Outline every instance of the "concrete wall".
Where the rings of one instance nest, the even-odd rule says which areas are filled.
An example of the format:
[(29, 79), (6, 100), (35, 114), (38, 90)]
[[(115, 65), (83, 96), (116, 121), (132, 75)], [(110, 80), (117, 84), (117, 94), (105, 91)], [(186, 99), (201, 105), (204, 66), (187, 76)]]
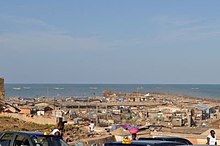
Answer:
[[(105, 143), (107, 142), (111, 142), (115, 141), (115, 140), (114, 136), (110, 135), (108, 136), (106, 136), (94, 138), (90, 138), (74, 142), (69, 143), (68, 142), (69, 146), (90, 146), (96, 144), (97, 146), (101, 146)], [(205, 145), (207, 141), (206, 138), (189, 138), (183, 137), (185, 138), (192, 142), (194, 144), (198, 144)], [(217, 143), (220, 144), (220, 140), (219, 139)]]
[[(151, 132), (150, 135), (150, 137), (166, 136), (172, 136), (179, 137), (187, 139), (192, 142), (192, 143), (196, 145), (197, 144), (205, 145), (207, 141), (207, 136), (205, 135), (189, 134), (174, 133), (166, 132)], [(218, 145), (220, 144), (220, 140), (217, 140)], [(217, 137), (218, 139), (218, 134)]]
[(35, 116), (31, 117), (24, 114), (10, 113), (2, 113), (1, 112), (0, 117), (10, 117), (17, 118), (24, 121), (29, 122), (37, 123), (38, 124), (57, 124), (56, 121), (56, 117), (51, 117), (39, 116)]
[(103, 146), (103, 144), (107, 142), (111, 142), (115, 141), (115, 140), (114, 136), (110, 135), (108, 136), (103, 136), (99, 137), (91, 138), (86, 139), (74, 142), (69, 143), (68, 142), (69, 146), (89, 146), (94, 145), (99, 146)]
[[(200, 145), (205, 144), (206, 144), (207, 140), (206, 138), (185, 138), (189, 140), (194, 144), (202, 144)], [(220, 144), (220, 140), (217, 140), (217, 144), (219, 145)]]
[[(96, 144), (97, 146), (101, 146), (105, 143), (107, 142), (111, 142), (115, 141), (115, 140), (114, 136), (110, 135), (108, 136), (106, 136), (94, 138), (90, 138), (74, 142), (69, 143), (68, 142), (69, 146), (90, 146)], [(207, 141), (206, 138), (185, 138), (187, 139), (193, 143), (194, 144), (202, 144), (202, 145), (204, 144), (205, 145)], [(219, 139), (217, 143), (220, 144), (220, 140)]]
[(4, 79), (2, 78), (0, 78), (0, 99), (4, 98), (5, 97), (4, 86)]

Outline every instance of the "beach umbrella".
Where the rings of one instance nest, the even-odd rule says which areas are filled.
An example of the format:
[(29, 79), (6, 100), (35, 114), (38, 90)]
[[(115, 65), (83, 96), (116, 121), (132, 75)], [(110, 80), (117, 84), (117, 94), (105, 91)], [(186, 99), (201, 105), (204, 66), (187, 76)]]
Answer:
[(122, 127), (127, 130), (132, 134), (134, 134), (138, 132), (138, 126), (137, 125), (133, 125), (131, 126), (127, 124), (123, 125)]
[(127, 124), (120, 126), (125, 129), (130, 129), (131, 126)]
[(136, 127), (132, 128), (128, 130), (131, 134), (136, 134), (138, 132), (138, 128)]

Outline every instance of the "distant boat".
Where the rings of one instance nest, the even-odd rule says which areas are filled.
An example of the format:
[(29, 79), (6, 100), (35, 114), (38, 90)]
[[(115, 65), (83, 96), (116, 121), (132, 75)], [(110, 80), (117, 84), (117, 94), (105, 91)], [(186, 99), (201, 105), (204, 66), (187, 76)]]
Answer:
[(12, 88), (15, 90), (21, 90), (21, 88)]
[(30, 89), (32, 87), (23, 87), (23, 89)]
[(98, 87), (89, 87), (89, 89), (94, 90), (98, 89), (96, 88)]
[(52, 89), (59, 90), (63, 90), (65, 88), (59, 88), (57, 87)]

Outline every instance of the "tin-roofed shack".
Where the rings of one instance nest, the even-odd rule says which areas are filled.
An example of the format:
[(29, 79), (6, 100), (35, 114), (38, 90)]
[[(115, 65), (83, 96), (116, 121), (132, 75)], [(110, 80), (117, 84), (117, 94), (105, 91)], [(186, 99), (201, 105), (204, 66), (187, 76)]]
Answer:
[(36, 112), (32, 114), (36, 114), (40, 116), (40, 115), (44, 115), (51, 116), (53, 112), (54, 108), (54, 105), (51, 105), (47, 103), (37, 103), (39, 104), (35, 104), (34, 108), (32, 110)]

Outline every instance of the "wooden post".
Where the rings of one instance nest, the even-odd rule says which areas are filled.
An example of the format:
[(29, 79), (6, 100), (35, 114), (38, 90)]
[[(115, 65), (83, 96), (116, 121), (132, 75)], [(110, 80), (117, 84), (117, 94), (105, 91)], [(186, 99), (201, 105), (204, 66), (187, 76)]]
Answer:
[(108, 106), (106, 104), (106, 119), (108, 122)]
[(99, 106), (97, 104), (96, 106), (96, 124), (100, 123), (99, 122), (98, 117), (98, 110)]

